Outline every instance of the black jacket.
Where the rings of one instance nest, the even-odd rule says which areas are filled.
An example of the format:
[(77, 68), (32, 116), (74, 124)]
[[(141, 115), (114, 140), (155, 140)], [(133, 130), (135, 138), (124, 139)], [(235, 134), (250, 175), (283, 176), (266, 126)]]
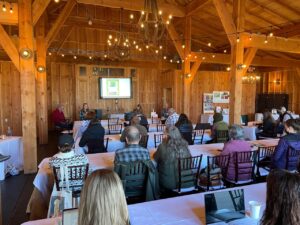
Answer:
[(98, 124), (90, 124), (86, 131), (84, 132), (80, 141), (79, 144), (80, 147), (85, 147), (83, 146), (87, 145), (89, 149), (89, 153), (105, 152), (104, 141), (105, 130), (100, 123), (96, 123)]

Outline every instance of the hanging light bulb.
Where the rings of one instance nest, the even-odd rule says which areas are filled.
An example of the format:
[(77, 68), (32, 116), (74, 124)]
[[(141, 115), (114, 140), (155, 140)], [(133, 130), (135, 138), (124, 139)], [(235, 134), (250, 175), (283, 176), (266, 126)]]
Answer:
[(270, 37), (273, 37), (273, 33), (271, 31), (269, 34)]
[(63, 57), (66, 55), (62, 54), (60, 55)]
[(265, 45), (266, 44), (268, 43), (267, 34), (266, 37), (264, 41)]
[(91, 19), (88, 20), (88, 25), (90, 25), (90, 27), (93, 23)]
[(215, 55), (212, 55), (212, 58), (215, 58)]
[(226, 70), (229, 71), (232, 69), (229, 67), (227, 67)]
[(166, 61), (167, 57), (166, 56), (163, 57)]
[(172, 15), (171, 14), (167, 17), (171, 20), (172, 19)]
[(143, 11), (141, 11), (141, 14), (144, 15), (146, 13)]
[(252, 40), (252, 34), (250, 34), (249, 39), (251, 42)]
[(161, 44), (159, 47), (159, 49), (162, 49), (163, 48)]
[(54, 0), (55, 3), (59, 3), (60, 0)]
[(92, 58), (92, 56), (89, 56), (90, 61)]
[(77, 59), (77, 56), (75, 55), (72, 57), (75, 59)]
[(10, 8), (10, 12), (12, 15), (13, 11), (13, 7), (11, 3)]
[(185, 45), (182, 45), (183, 50), (185, 47)]
[(210, 41), (207, 45), (210, 47), (211, 47), (211, 43)]
[(169, 25), (170, 23), (169, 19), (168, 21), (167, 19), (166, 24)]
[(130, 19), (134, 19), (134, 15), (132, 14), (130, 14)]
[(238, 42), (239, 44), (240, 40), (239, 34), (236, 40), (237, 44)]
[(155, 53), (158, 54), (159, 52), (159, 50), (155, 50)]
[(150, 48), (149, 47), (149, 45), (146, 45), (146, 49)]
[(226, 49), (222, 52), (227, 53), (227, 50)]
[(159, 10), (158, 14), (159, 12), (159, 15), (162, 15), (162, 10)]
[(7, 11), (5, 3), (3, 3), (2, 10), (4, 12), (6, 12)]

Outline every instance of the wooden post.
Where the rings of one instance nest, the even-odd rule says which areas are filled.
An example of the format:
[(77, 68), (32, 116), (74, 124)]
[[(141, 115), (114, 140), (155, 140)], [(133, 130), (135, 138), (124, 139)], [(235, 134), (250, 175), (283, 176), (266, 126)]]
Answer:
[(183, 110), (185, 114), (189, 117), (190, 111), (190, 94), (191, 80), (188, 78), (192, 75), (190, 73), (191, 71), (190, 63), (190, 59), (189, 55), (191, 51), (191, 16), (187, 16), (185, 19), (185, 40), (184, 57), (185, 55), (183, 66)]
[(36, 127), (36, 92), (35, 75), (35, 71), (33, 49), (33, 36), (32, 13), (31, 8), (32, 4), (32, 0), (18, 0), (19, 10), (19, 52), (26, 48), (32, 53), (32, 57), (27, 59), (23, 58), (20, 53), (20, 78), (21, 96), (22, 118), (22, 129), (24, 149), (24, 173), (32, 173), (36, 172), (37, 168), (37, 158)]
[[(241, 122), (242, 96), (242, 82), (243, 70), (240, 66), (244, 63), (243, 59), (244, 53), (244, 39), (240, 37), (239, 41), (232, 42), (231, 49), (231, 61), (230, 84), (230, 124), (240, 124)], [(245, 0), (238, 0), (234, 1), (233, 12), (233, 17), (235, 25), (236, 25), (237, 33), (243, 31), (244, 25), (245, 4)]]
[(38, 127), (38, 132), (39, 144), (48, 144), (48, 125), (47, 102), (47, 87), (46, 64), (46, 53), (45, 30), (45, 19), (43, 15), (38, 22), (36, 28), (36, 32), (37, 54), (37, 65), (36, 63), (37, 71), (37, 75), (36, 79), (37, 83), (37, 103), (38, 113), (37, 111), (38, 119), (37, 123)]

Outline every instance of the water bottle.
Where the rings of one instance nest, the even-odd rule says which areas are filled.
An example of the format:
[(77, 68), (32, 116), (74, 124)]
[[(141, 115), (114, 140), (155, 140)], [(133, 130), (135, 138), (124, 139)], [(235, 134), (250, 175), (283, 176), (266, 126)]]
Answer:
[(13, 134), (12, 130), (9, 126), (7, 129), (7, 136), (12, 136)]

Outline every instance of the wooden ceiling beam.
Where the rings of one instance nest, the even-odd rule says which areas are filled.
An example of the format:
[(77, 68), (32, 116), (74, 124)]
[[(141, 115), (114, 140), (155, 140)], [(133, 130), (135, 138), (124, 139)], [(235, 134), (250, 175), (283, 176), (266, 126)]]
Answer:
[(220, 19), (226, 33), (230, 43), (232, 44), (230, 45), (234, 44), (234, 42), (237, 30), (236, 26), (233, 20), (232, 16), (227, 8), (225, 0), (213, 0), (213, 2), (214, 4)]
[[(18, 25), (18, 20), (19, 22), (18, 15), (18, 4), (16, 3), (2, 2), (1, 0), (1, 7), (4, 3), (6, 7), (6, 11), (4, 12), (1, 8), (0, 13), (0, 24), (9, 25)], [(10, 8), (12, 5), (13, 13), (10, 13)]]
[(182, 47), (182, 43), (183, 44), (181, 39), (174, 26), (172, 25), (174, 24), (170, 24), (167, 26), (167, 30), (170, 37), (181, 59), (184, 59), (184, 51)]
[(295, 23), (297, 24), (290, 24), (280, 28), (281, 29), (274, 30), (273, 33), (275, 36), (280, 36), (288, 38), (293, 37), (299, 35), (300, 35), (300, 23)]
[(58, 33), (61, 27), (67, 19), (70, 14), (71, 13), (73, 8), (76, 4), (76, 0), (69, 0), (64, 7), (58, 18), (57, 18), (55, 22), (48, 33), (45, 39), (48, 47), (49, 47), (51, 43), (54, 39)]
[[(128, 0), (130, 1), (122, 0), (100, 0), (102, 1), (96, 0), (77, 0), (78, 3), (93, 5), (95, 5), (112, 8), (122, 8), (127, 10), (136, 11), (142, 11), (144, 8), (144, 1), (142, 0)], [(185, 15), (185, 8), (172, 4), (166, 3), (166, 2), (162, 0), (158, 0), (158, 6), (159, 10), (162, 10), (164, 14), (168, 15), (170, 14), (175, 17), (184, 17)]]
[(193, 81), (198, 70), (199, 69), (202, 62), (201, 60), (197, 60), (199, 61), (195, 61), (191, 67), (190, 72), (191, 76), (190, 78), (191, 82)]
[[(231, 59), (231, 58), (230, 54), (213, 53), (199, 52), (191, 52), (190, 56), (189, 56), (191, 61), (195, 61), (200, 60), (204, 63), (210, 63), (217, 64), (230, 65)], [(270, 58), (256, 55), (250, 65), (256, 66), (275, 67), (300, 67), (300, 60), (296, 60), (280, 59)]]
[(1, 24), (0, 25), (0, 46), (1, 44), (3, 48), (11, 60), (18, 70), (20, 70), (19, 63), (19, 53), (16, 46), (8, 35), (7, 33)]
[(36, 24), (41, 16), (44, 12), (51, 1), (52, 0), (35, 0), (32, 5), (32, 14), (33, 14), (32, 18), (33, 22), (33, 25), (37, 25)]
[(190, 2), (185, 8), (186, 17), (187, 16), (189, 16), (193, 14), (203, 7), (208, 3), (211, 1), (209, 0), (194, 0)]
[(243, 68), (242, 75), (244, 76), (246, 73), (254, 58), (258, 49), (256, 48), (248, 48), (244, 54), (244, 65), (247, 65), (245, 66), (247, 67)]
[[(244, 40), (245, 44), (245, 48), (252, 47), (254, 47), (260, 49), (275, 51), (283, 52), (294, 53), (300, 54), (300, 40), (298, 39), (289, 39), (278, 37), (268, 37), (267, 39), (268, 43), (265, 43), (266, 37), (265, 35), (260, 35), (254, 34), (244, 33), (240, 35)], [(252, 40), (249, 39), (249, 38), (251, 34)]]
[(65, 32), (63, 36), (63, 38), (60, 43), (59, 43), (57, 52), (59, 53), (64, 44), (69, 37), (74, 27), (75, 26), (69, 26)]

